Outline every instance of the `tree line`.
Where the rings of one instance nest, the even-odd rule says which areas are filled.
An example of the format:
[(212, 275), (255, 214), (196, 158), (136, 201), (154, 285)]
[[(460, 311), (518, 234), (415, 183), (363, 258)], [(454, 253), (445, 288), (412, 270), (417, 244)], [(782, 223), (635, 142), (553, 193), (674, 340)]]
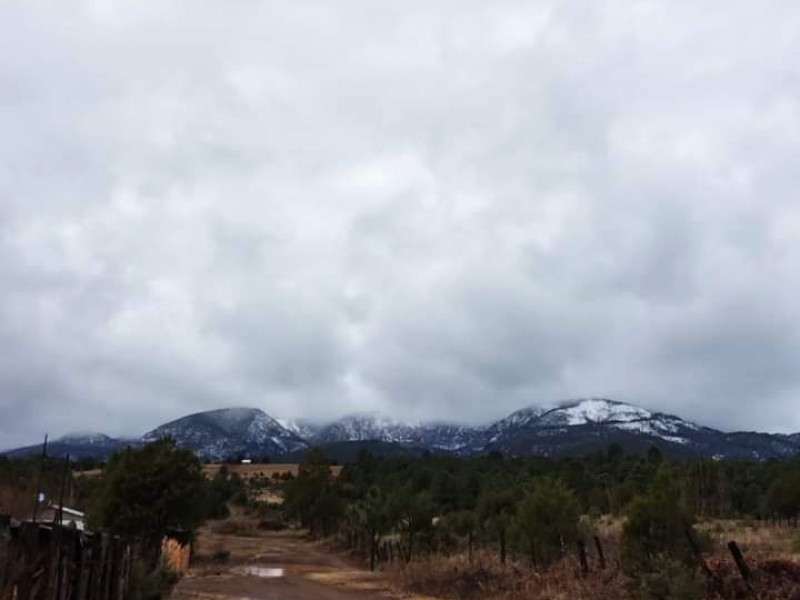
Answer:
[(284, 508), (287, 516), (320, 537), (336, 535), (346, 546), (364, 553), (373, 568), (381, 555), (383, 542), (388, 539), (406, 562), (421, 553), (465, 551), (471, 555), (476, 547), (491, 549), (503, 563), (511, 551), (537, 565), (547, 565), (594, 536), (593, 520), (601, 515), (626, 516), (622, 550), (626, 565), (639, 571), (665, 552), (679, 560), (692, 562), (692, 549), (686, 535), (703, 544), (703, 534), (691, 528), (697, 518), (753, 518), (795, 526), (800, 509), (800, 459), (757, 461), (753, 460), (669, 459), (654, 447), (644, 455), (629, 455), (613, 444), (604, 451), (580, 457), (542, 458), (505, 458), (497, 452), (472, 459), (429, 454), (419, 458), (377, 458), (364, 451), (354, 463), (345, 465), (337, 479), (331, 476), (325, 456), (318, 448), (308, 453), (296, 479), (286, 483)]

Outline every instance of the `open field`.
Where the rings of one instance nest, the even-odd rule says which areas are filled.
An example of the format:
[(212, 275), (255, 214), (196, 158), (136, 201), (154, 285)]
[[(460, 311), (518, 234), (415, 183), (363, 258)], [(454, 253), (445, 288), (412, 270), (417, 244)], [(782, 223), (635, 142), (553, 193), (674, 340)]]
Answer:
[[(255, 477), (260, 477), (271, 478), (288, 474), (293, 476), (297, 476), (300, 464), (294, 463), (245, 464), (224, 464), (215, 463), (203, 465), (203, 469), (208, 477), (213, 477), (224, 465), (230, 473), (235, 473), (241, 478), (246, 480)], [(337, 478), (342, 468), (341, 466), (330, 466), (331, 474)]]
[[(203, 465), (203, 471), (209, 477), (213, 477), (224, 465), (230, 473), (235, 473), (245, 480), (258, 476), (268, 478), (290, 474), (295, 477), (299, 470), (299, 463), (293, 463), (245, 464), (232, 464), (210, 463)], [(94, 469), (85, 471), (76, 471), (74, 476), (83, 477), (96, 477), (103, 473), (101, 469)], [(329, 467), (333, 476), (337, 478), (343, 466), (337, 465)]]

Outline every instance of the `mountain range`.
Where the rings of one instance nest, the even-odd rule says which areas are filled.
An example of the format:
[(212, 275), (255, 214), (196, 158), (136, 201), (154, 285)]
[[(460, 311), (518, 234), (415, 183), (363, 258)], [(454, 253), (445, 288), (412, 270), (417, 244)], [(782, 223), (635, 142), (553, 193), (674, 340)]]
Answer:
[[(566, 402), (551, 408), (532, 406), (521, 409), (500, 420), (481, 426), (469, 426), (450, 423), (407, 423), (375, 413), (349, 415), (322, 426), (306, 420), (288, 421), (275, 419), (258, 408), (238, 407), (195, 413), (164, 424), (135, 439), (114, 438), (101, 434), (73, 434), (51, 442), (48, 454), (104, 458), (117, 449), (148, 442), (169, 434), (180, 445), (191, 449), (204, 459), (220, 461), (233, 457), (269, 458), (273, 460), (297, 460), (309, 446), (320, 446), (334, 458), (355, 456), (359, 447), (366, 447), (375, 453), (391, 455), (431, 452), (468, 456), (494, 451), (511, 456), (580, 454), (605, 449), (611, 444), (619, 444), (625, 451), (638, 452), (656, 446), (668, 455), (764, 459), (790, 456), (800, 452), (800, 434), (787, 435), (752, 432), (725, 432), (696, 424), (679, 417), (608, 399), (593, 398)], [(40, 445), (6, 451), (8, 456), (23, 456), (40, 451)]]

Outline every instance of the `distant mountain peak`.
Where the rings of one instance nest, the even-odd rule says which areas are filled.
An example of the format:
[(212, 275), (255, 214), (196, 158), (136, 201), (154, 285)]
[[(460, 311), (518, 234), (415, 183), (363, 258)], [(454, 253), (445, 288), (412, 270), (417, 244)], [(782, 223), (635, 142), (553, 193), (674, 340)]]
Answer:
[(101, 444), (107, 444), (114, 441), (114, 438), (102, 433), (89, 431), (79, 431), (66, 434), (53, 441), (64, 444), (82, 444), (86, 445)]
[(376, 410), (371, 411), (355, 412), (346, 415), (339, 420), (371, 424), (377, 427), (415, 427), (420, 425), (420, 421), (409, 421), (399, 419)]
[[(759, 459), (791, 456), (800, 452), (800, 434), (778, 435), (754, 432), (724, 432), (698, 425), (677, 416), (606, 398), (592, 397), (545, 405), (533, 405), (522, 408), (490, 424), (475, 427), (445, 422), (405, 422), (376, 411), (353, 413), (323, 427), (306, 420), (277, 420), (259, 408), (239, 406), (195, 413), (163, 424), (136, 440), (114, 439), (101, 433), (87, 432), (72, 433), (51, 442), (47, 450), (54, 456), (70, 455), (74, 458), (86, 456), (107, 457), (111, 452), (169, 435), (181, 446), (192, 449), (202, 458), (219, 460), (241, 455), (250, 458), (296, 456), (311, 443), (331, 448), (343, 444), (364, 444), (369, 447), (397, 447), (409, 452), (436, 451), (466, 456), (494, 450), (515, 456), (577, 454), (605, 449), (610, 443), (618, 443), (629, 451), (645, 451), (654, 445), (672, 454), (685, 456), (742, 457)], [(6, 452), (12, 456), (25, 456), (42, 451), (40, 444)]]
[(299, 418), (301, 419), (275, 419), (279, 424), (286, 429), (294, 433), (305, 440), (311, 440), (314, 436), (322, 427), (319, 423), (310, 420)]
[(337, 421), (319, 430), (312, 440), (316, 443), (331, 443), (365, 441), (377, 441), (401, 444), (449, 452), (462, 452), (476, 449), (483, 438), (482, 428), (476, 428), (460, 425), (440, 422), (434, 423), (408, 422), (389, 417), (379, 412), (372, 411), (346, 415)]
[(191, 448), (204, 458), (223, 459), (240, 454), (248, 456), (271, 456), (300, 449), (307, 446), (307, 442), (295, 433), (287, 429), (261, 409), (249, 407), (233, 407), (191, 414), (167, 423), (143, 435), (144, 442), (168, 435), (174, 438), (179, 445)]
[(577, 425), (589, 423), (616, 422), (627, 422), (652, 418), (652, 413), (646, 409), (626, 403), (602, 398), (590, 398), (561, 404), (553, 412), (562, 412), (566, 417), (569, 425)]

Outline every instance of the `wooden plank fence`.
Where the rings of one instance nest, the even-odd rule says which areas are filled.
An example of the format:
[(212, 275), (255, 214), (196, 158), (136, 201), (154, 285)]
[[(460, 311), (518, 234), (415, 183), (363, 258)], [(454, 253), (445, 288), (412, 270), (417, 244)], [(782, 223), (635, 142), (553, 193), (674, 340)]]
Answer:
[(0, 600), (124, 600), (127, 594), (131, 568), (131, 546), (119, 537), (106, 534), (82, 532), (73, 528), (54, 524), (30, 523), (12, 525), (9, 516), (0, 515)]

